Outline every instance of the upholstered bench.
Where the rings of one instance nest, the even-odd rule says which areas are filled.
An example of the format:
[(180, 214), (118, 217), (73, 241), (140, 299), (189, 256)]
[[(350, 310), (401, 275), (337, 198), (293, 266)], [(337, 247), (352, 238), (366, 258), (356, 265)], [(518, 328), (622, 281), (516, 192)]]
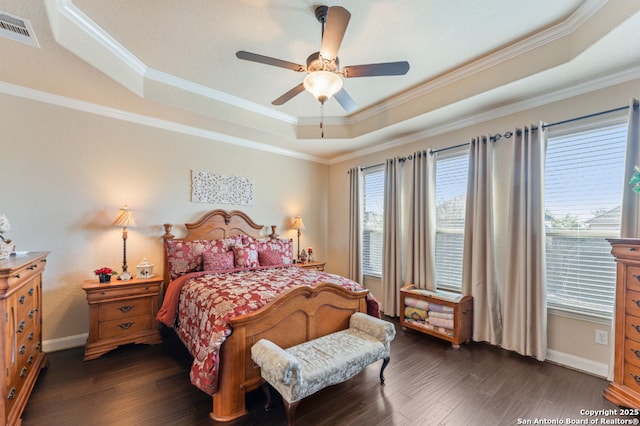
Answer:
[(261, 339), (251, 347), (252, 360), (260, 367), (263, 380), (263, 388), (267, 396), (266, 409), (270, 407), (270, 396), (268, 382), (282, 395), (289, 424), (293, 425), (295, 409), (301, 400), (328, 386), (340, 383), (356, 375), (367, 366), (379, 360), (383, 360), (379, 376), (382, 384), (384, 384), (384, 370), (389, 362), (390, 344), (396, 333), (393, 323), (361, 313), (355, 313), (351, 316), (349, 328), (285, 349), (266, 339)]

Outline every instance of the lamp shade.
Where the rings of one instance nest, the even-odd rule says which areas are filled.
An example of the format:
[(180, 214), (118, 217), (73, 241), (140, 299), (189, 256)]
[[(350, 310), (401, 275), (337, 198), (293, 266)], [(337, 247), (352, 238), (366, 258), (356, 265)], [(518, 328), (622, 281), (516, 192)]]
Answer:
[(114, 219), (113, 226), (120, 226), (125, 227), (132, 226), (136, 226), (133, 216), (132, 212), (126, 205), (120, 209), (118, 214), (116, 218)]
[(313, 94), (316, 99), (322, 103), (323, 103), (330, 98), (336, 93), (341, 90), (343, 83), (341, 78), (333, 72), (319, 70), (312, 72), (305, 77), (303, 84), (306, 90)]
[(300, 230), (301, 229), (305, 229), (305, 226), (301, 217), (302, 216), (296, 216), (292, 224), (292, 228)]

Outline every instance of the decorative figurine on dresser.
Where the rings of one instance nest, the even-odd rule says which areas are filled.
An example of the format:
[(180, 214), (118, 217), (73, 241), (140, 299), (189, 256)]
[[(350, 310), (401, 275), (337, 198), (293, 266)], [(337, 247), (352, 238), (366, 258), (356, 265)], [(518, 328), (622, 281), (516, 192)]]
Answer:
[(4, 319), (3, 334), (0, 344), (0, 361), (4, 374), (0, 374), (0, 388), (2, 392), (2, 402), (0, 406), (0, 412), (5, 425), (18, 425), (22, 422), (20, 418), (41, 369), (47, 366), (46, 356), (42, 350), (42, 276), (49, 252), (28, 252), (24, 254), (12, 255), (0, 261), (0, 317)]

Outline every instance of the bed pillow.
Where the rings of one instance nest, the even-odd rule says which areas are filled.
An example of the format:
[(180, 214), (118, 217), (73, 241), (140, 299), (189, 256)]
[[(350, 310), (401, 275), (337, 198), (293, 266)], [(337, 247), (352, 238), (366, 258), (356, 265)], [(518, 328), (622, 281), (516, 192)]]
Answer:
[(203, 271), (215, 271), (233, 269), (234, 267), (234, 252), (231, 250), (221, 253), (217, 253), (205, 252), (202, 254), (203, 262)]
[(166, 242), (166, 249), (169, 268), (169, 273), (172, 280), (186, 273), (194, 272), (203, 270), (203, 261), (202, 257), (203, 253), (223, 253), (229, 251), (232, 246), (242, 241), (241, 236), (237, 236), (214, 240), (196, 240), (190, 241), (174, 240)]
[(236, 268), (248, 268), (255, 267), (259, 266), (258, 257), (258, 253), (257, 248), (253, 245), (248, 245), (240, 244), (233, 246), (234, 263)]
[[(259, 252), (276, 252), (280, 257), (280, 261), (271, 264), (289, 264), (293, 263), (293, 239), (282, 239), (278, 238), (270, 239), (256, 239), (252, 237), (243, 236), (243, 244), (251, 243), (255, 243)], [(261, 262), (259, 263), (263, 266), (267, 266)]]
[(282, 257), (279, 253), (274, 251), (269, 250), (267, 251), (258, 251), (258, 259), (260, 266), (269, 266), (278, 265), (283, 264)]

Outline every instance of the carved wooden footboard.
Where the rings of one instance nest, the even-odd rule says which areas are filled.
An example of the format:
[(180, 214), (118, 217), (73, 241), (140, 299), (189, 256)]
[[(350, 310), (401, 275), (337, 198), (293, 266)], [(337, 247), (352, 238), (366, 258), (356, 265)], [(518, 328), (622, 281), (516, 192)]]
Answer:
[(250, 347), (261, 338), (266, 338), (285, 348), (349, 327), (349, 318), (355, 312), (367, 312), (366, 297), (369, 291), (352, 292), (340, 286), (329, 283), (324, 283), (314, 287), (302, 286), (280, 296), (271, 303), (257, 311), (241, 316), (235, 317), (230, 320), (233, 332), (222, 345), (220, 357), (219, 385), (218, 392), (213, 395), (213, 410), (210, 417), (219, 421), (230, 421), (246, 414), (245, 403), (245, 392), (258, 388), (261, 379), (259, 368), (251, 361)]

